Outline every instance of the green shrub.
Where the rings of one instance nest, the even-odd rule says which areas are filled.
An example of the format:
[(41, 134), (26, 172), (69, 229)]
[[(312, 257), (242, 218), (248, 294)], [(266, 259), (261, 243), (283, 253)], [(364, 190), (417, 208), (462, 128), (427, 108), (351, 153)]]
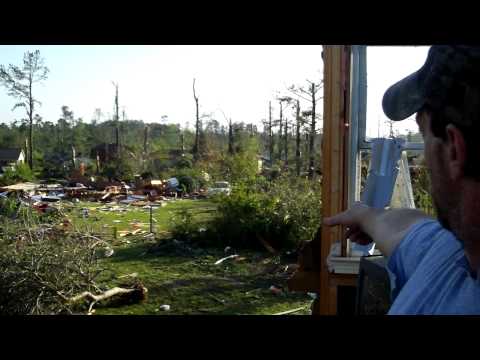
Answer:
[(185, 168), (183, 169), (177, 170), (173, 172), (172, 177), (176, 177), (179, 181), (181, 188), (185, 188), (189, 192), (195, 191), (202, 187), (206, 187), (208, 184), (207, 180), (205, 179), (203, 170), (196, 168)]
[(422, 166), (411, 170), (411, 174), (412, 184), (415, 206), (430, 215), (435, 215), (435, 211), (432, 199), (430, 192), (430, 179), (426, 167)]
[(189, 169), (193, 167), (192, 161), (184, 157), (183, 157), (179, 159), (176, 164), (176, 167), (180, 169), (188, 168)]
[(187, 175), (182, 175), (178, 177), (179, 185), (180, 183), (180, 188), (185, 189), (183, 190), (187, 192), (191, 192), (193, 191), (197, 188), (198, 184), (196, 180), (192, 177)]
[(185, 208), (181, 208), (181, 209), (173, 213), (170, 222), (172, 237), (182, 241), (188, 240), (192, 238), (195, 234), (197, 230), (197, 226), (194, 222), (193, 217), (191, 211)]
[(100, 174), (106, 177), (111, 181), (115, 179), (129, 182), (134, 180), (135, 169), (136, 163), (131, 159), (125, 155), (121, 155), (120, 157), (105, 164)]
[(7, 168), (6, 170), (0, 178), (0, 185), (5, 186), (13, 184), (20, 182), (25, 182), (34, 180), (34, 175), (32, 171), (27, 164), (22, 163), (17, 165), (13, 169)]
[(20, 202), (15, 199), (11, 199), (6, 197), (2, 197), (1, 199), (0, 197), (0, 215), (5, 217), (12, 218), (16, 216), (20, 205)]
[(277, 249), (293, 247), (304, 241), (311, 240), (320, 224), (320, 212), (321, 208), (320, 185), (315, 182), (299, 178), (283, 176), (270, 184), (263, 179), (254, 185), (241, 184), (234, 188), (230, 196), (222, 195), (216, 198), (218, 205), (218, 215), (210, 226), (214, 229), (217, 238), (216, 243), (241, 248), (262, 248), (262, 239)]
[(48, 212), (43, 213), (31, 208), (30, 206), (21, 203), (21, 201), (14, 197), (2, 197), (0, 200), (0, 218), (5, 217), (5, 220), (16, 220), (27, 226), (42, 224), (51, 224), (56, 223), (60, 220), (62, 216), (58, 210), (52, 207)]

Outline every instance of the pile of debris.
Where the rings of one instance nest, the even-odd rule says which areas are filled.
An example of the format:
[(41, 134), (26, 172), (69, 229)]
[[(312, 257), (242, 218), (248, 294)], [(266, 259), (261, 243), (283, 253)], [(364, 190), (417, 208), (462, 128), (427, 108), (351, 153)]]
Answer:
[(0, 187), (0, 196), (5, 197), (15, 198), (27, 206), (32, 207), (38, 211), (45, 213), (58, 210), (64, 206), (68, 207), (81, 200), (104, 203), (105, 207), (99, 210), (106, 211), (126, 211), (123, 205), (147, 208), (164, 207), (168, 201), (175, 200), (181, 191), (178, 180), (174, 178), (163, 180), (152, 180), (146, 183), (128, 185), (124, 182), (109, 182), (85, 178), (84, 182), (72, 181), (65, 181), (53, 184), (39, 183), (21, 183)]

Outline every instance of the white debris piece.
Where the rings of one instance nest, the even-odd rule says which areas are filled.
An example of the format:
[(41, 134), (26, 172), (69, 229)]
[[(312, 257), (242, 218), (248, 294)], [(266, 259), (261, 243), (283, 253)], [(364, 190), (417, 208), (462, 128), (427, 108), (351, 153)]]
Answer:
[(218, 261), (215, 262), (214, 265), (218, 265), (222, 263), (226, 260), (236, 258), (240, 256), (237, 254), (233, 254), (235, 255), (231, 255), (218, 260)]
[(114, 250), (111, 248), (106, 248), (105, 253), (104, 252), (105, 257), (109, 257), (113, 255), (114, 254)]

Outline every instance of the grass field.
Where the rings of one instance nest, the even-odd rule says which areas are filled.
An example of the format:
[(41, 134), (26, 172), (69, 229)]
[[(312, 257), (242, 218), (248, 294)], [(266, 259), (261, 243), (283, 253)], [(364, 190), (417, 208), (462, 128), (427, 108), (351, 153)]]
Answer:
[[(176, 210), (187, 208), (192, 210), (197, 221), (204, 221), (215, 214), (215, 205), (205, 200), (176, 200), (154, 210), (153, 214), (156, 239), (149, 239), (141, 235), (113, 238), (113, 228), (117, 227), (117, 235), (123, 231), (134, 229), (134, 223), (145, 231), (149, 230), (149, 210), (128, 206), (126, 211), (101, 211), (101, 204), (84, 202), (76, 204), (68, 216), (78, 229), (90, 229), (112, 240), (114, 252), (113, 256), (101, 260), (105, 270), (100, 279), (101, 283), (108, 287), (127, 285), (135, 278), (140, 280), (148, 289), (148, 296), (146, 302), (115, 307), (96, 306), (96, 314), (176, 315), (199, 314), (271, 314), (301, 307), (305, 309), (294, 314), (310, 314), (311, 298), (304, 294), (286, 292), (286, 274), (282, 271), (287, 263), (266, 253), (247, 251), (238, 252), (241, 261), (228, 260), (219, 265), (214, 265), (215, 261), (225, 256), (223, 249), (194, 249), (190, 252), (180, 253), (174, 251), (152, 252), (153, 245), (169, 240), (169, 221)], [(89, 217), (84, 220), (81, 215), (81, 211), (84, 207), (89, 209)], [(276, 294), (270, 290), (271, 285), (285, 290)], [(170, 305), (170, 311), (161, 311), (161, 305)]]

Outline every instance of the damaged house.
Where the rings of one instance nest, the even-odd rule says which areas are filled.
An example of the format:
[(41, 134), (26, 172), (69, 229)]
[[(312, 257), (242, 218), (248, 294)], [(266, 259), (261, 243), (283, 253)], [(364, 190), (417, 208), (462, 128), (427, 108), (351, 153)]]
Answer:
[(21, 164), (25, 162), (25, 154), (22, 148), (0, 148), (0, 172), (3, 173), (8, 167), (13, 169), (15, 165)]

